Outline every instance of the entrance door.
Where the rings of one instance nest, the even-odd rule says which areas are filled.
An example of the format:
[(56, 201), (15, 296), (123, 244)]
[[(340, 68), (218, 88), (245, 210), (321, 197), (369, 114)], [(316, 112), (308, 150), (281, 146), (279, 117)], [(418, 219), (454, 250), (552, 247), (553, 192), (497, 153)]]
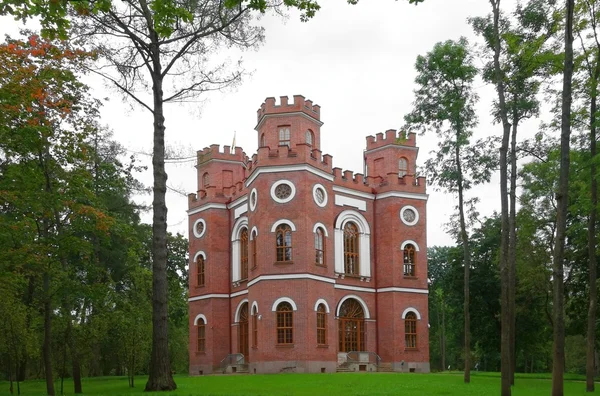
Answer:
[(364, 351), (365, 349), (365, 337), (364, 312), (360, 303), (354, 299), (348, 299), (341, 306), (339, 314), (339, 352)]
[(238, 342), (239, 348), (239, 353), (243, 354), (245, 358), (245, 363), (248, 363), (249, 359), (249, 339), (248, 304), (247, 302), (243, 304), (240, 310), (238, 326), (239, 332), (239, 338)]

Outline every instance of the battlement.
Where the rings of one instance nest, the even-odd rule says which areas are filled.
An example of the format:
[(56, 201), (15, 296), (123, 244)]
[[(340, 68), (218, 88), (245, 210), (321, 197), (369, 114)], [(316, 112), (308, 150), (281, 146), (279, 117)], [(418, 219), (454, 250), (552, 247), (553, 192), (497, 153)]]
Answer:
[(274, 149), (267, 146), (258, 148), (258, 152), (252, 156), (251, 160), (247, 165), (248, 174), (251, 174), (254, 169), (258, 166), (271, 166), (284, 165), (303, 164), (307, 163), (327, 173), (332, 174), (332, 156), (328, 154), (323, 154), (319, 149), (315, 149), (310, 145), (302, 143), (296, 145), (292, 149), (284, 145)]
[(406, 146), (411, 147), (416, 147), (416, 134), (412, 132), (407, 133), (403, 131), (397, 131), (393, 129), (385, 131), (385, 137), (383, 133), (377, 133), (375, 137), (371, 135), (366, 137), (366, 149), (370, 150), (388, 145)]
[(274, 114), (281, 114), (295, 112), (302, 112), (320, 121), (320, 106), (312, 103), (312, 100), (306, 100), (304, 96), (300, 95), (293, 95), (293, 103), (288, 103), (288, 96), (280, 96), (280, 104), (276, 106), (276, 99), (273, 97), (268, 97), (258, 110), (257, 113), (257, 120), (259, 123), (265, 115)]
[(236, 147), (233, 151), (229, 145), (223, 146), (223, 150), (221, 152), (221, 146), (217, 144), (210, 145), (212, 146), (197, 151), (197, 165), (200, 166), (210, 160), (219, 159), (217, 160), (238, 161), (244, 163), (244, 164), (248, 162), (249, 158), (248, 157), (241, 147)]

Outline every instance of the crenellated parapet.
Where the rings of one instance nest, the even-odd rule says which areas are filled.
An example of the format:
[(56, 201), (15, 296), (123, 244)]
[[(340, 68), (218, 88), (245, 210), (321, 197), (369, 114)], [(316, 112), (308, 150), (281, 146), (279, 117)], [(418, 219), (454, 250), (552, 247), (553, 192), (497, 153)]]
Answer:
[(258, 152), (252, 156), (250, 163), (248, 167), (249, 175), (256, 167), (263, 166), (276, 166), (280, 165), (307, 164), (311, 165), (327, 173), (332, 174), (332, 169), (333, 157), (328, 154), (323, 154), (319, 149), (315, 149), (310, 145), (302, 143), (290, 148), (287, 146), (278, 146), (277, 148), (263, 147), (258, 147)]
[(376, 136), (366, 136), (366, 149), (370, 150), (382, 147), (389, 145), (406, 146), (411, 147), (416, 147), (416, 134), (412, 132), (407, 133), (403, 131), (398, 131), (391, 129), (383, 133), (377, 133)]
[(217, 144), (214, 144), (209, 147), (205, 148), (201, 150), (197, 151), (197, 165), (200, 166), (205, 163), (211, 160), (217, 160), (238, 161), (244, 163), (248, 162), (249, 158), (248, 157), (241, 147), (236, 147), (232, 150), (229, 145), (224, 145), (221, 151), (221, 146)]
[(287, 96), (280, 96), (280, 104), (277, 105), (275, 97), (268, 97), (257, 111), (257, 121), (259, 122), (266, 115), (291, 113), (298, 112), (302, 112), (317, 120), (320, 120), (320, 106), (312, 103), (312, 100), (306, 100), (304, 96), (300, 95), (293, 95), (293, 103), (289, 103)]

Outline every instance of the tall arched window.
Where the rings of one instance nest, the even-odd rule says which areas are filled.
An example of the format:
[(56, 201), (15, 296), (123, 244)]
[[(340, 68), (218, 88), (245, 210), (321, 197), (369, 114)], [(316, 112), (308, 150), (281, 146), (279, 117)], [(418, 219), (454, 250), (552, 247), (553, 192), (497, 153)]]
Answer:
[(406, 348), (413, 349), (417, 347), (417, 332), (416, 328), (417, 324), (417, 318), (415, 312), (408, 312), (405, 317), (405, 338)]
[(279, 262), (283, 262), (292, 261), (292, 234), (291, 227), (286, 224), (280, 224), (276, 230), (276, 260)]
[(344, 270), (345, 274), (354, 275), (359, 275), (359, 264), (360, 266), (359, 257), (359, 233), (357, 225), (352, 222), (348, 222), (344, 228)]
[(240, 279), (243, 280), (248, 278), (248, 255), (249, 257), (248, 250), (249, 246), (248, 235), (248, 229), (244, 228), (241, 232), (240, 237), (240, 244), (241, 242), (240, 251)]
[(398, 165), (399, 169), (399, 177), (401, 177), (405, 176), (408, 172), (408, 162), (406, 158), (403, 157), (399, 159)]
[(327, 314), (324, 304), (319, 304), (317, 311), (317, 345), (327, 345), (327, 318), (326, 314)]
[(206, 337), (205, 332), (206, 324), (203, 318), (199, 318), (197, 322), (197, 352), (205, 352), (206, 342)]
[(277, 336), (277, 344), (293, 344), (293, 309), (289, 302), (282, 302), (277, 305), (276, 312)]
[(208, 172), (207, 172), (203, 174), (203, 187), (206, 188), (210, 185), (209, 184), (210, 181)]
[(197, 277), (197, 286), (204, 286), (205, 284), (205, 260), (202, 254), (199, 254), (196, 261)]
[(308, 130), (306, 132), (306, 143), (311, 146), (313, 145), (313, 140), (314, 140), (312, 131)]
[(260, 147), (266, 147), (266, 141), (265, 134), (263, 133), (260, 138)]
[(416, 271), (415, 270), (416, 265), (415, 260), (415, 248), (411, 243), (405, 246), (403, 253), (404, 268), (403, 272), (405, 276), (415, 276)]
[(252, 345), (255, 349), (258, 345), (258, 313), (257, 308), (255, 305), (252, 310), (252, 335), (253, 333), (252, 340)]
[(324, 233), (322, 228), (318, 227), (315, 233), (315, 263), (318, 265), (325, 265), (325, 238)]
[(291, 148), (291, 139), (290, 128), (291, 127), (287, 126), (285, 127), (280, 127), (279, 132), (279, 146), (286, 145)]
[(257, 235), (256, 231), (253, 231), (252, 240), (252, 244), (251, 242), (252, 248), (252, 267), (253, 269), (257, 267)]
[(247, 301), (242, 306), (239, 313), (238, 329), (239, 341), (238, 343), (239, 353), (243, 354), (247, 362), (248, 360), (249, 353), (248, 342), (249, 335), (248, 328), (248, 315), (249, 311)]
[(339, 351), (342, 352), (361, 351), (365, 350), (365, 334), (364, 311), (361, 304), (355, 298), (350, 298), (344, 301), (339, 311)]

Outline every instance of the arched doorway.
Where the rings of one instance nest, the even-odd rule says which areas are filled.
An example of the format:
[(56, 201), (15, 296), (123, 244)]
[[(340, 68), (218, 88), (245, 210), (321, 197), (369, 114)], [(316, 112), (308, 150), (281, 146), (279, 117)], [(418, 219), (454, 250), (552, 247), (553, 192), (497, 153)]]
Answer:
[(350, 298), (342, 303), (339, 312), (339, 352), (364, 351), (365, 349), (365, 331), (364, 312), (361, 304), (355, 298)]
[(242, 306), (239, 313), (238, 330), (239, 339), (238, 342), (239, 353), (243, 354), (245, 358), (245, 363), (248, 363), (249, 359), (249, 315), (248, 304), (246, 301)]

